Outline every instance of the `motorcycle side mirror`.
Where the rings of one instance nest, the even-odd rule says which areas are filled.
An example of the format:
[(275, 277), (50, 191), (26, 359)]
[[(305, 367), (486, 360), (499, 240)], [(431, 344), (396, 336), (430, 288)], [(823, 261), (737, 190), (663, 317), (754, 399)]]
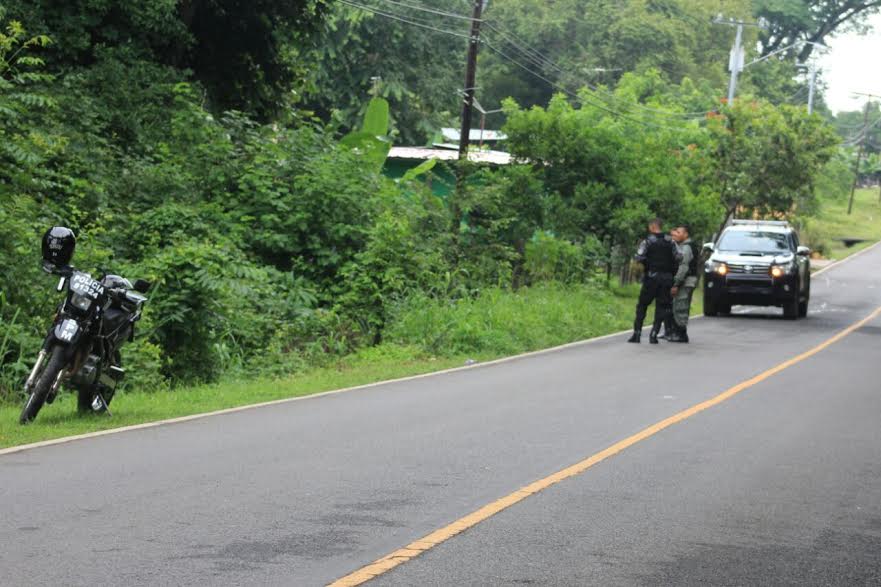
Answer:
[(135, 290), (141, 293), (147, 293), (152, 286), (153, 285), (149, 282), (143, 279), (139, 279), (135, 281), (133, 286)]

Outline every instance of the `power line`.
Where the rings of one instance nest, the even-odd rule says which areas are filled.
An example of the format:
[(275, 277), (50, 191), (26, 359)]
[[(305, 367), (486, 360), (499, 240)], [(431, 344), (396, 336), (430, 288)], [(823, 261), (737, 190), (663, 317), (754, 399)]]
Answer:
[[(506, 31), (487, 21), (486, 26), (506, 39), (507, 43), (516, 49), (527, 58), (530, 62), (539, 67), (549, 67), (564, 75), (571, 73), (563, 69), (549, 58), (512, 33)], [(624, 103), (624, 107), (635, 108), (656, 114), (674, 118), (695, 119), (704, 117), (707, 111), (700, 111), (680, 113), (653, 108), (637, 103)], [(604, 90), (585, 81), (585, 85), (595, 92), (606, 94), (615, 100), (620, 100), (614, 93)]]
[(385, 3), (410, 9), (442, 16), (474, 22), (474, 18), (466, 15), (448, 12), (420, 5), (416, 5), (396, 0), (379, 0)]
[(568, 95), (579, 102), (587, 104), (620, 118), (644, 126), (681, 132), (689, 130), (687, 127), (677, 127), (660, 124), (644, 120), (640, 120), (613, 109), (600, 102), (596, 102), (586, 99), (562, 85), (546, 77), (508, 55), (487, 41), (482, 42), (493, 51), (530, 74), (556, 88)]
[(401, 16), (381, 11), (373, 7), (367, 6), (346, 0), (340, 0), (343, 4), (379, 15), (388, 18), (408, 24), (436, 32), (458, 37), (468, 39), (470, 39), (469, 35), (462, 33), (439, 28), (426, 24), (405, 18)]
[[(425, 19), (420, 19), (383, 11), (374, 7), (347, 0), (339, 0), (344, 4), (401, 22), (436, 32), (462, 38), (471, 39), (467, 34), (436, 27), (425, 23)], [(507, 42), (527, 57), (532, 64), (540, 67), (549, 66), (564, 74), (568, 73), (532, 47), (525, 48), (511, 39), (521, 40), (514, 35), (485, 22), (487, 27), (508, 38)], [(617, 105), (625, 107), (636, 108), (655, 114), (684, 119), (695, 120), (706, 115), (706, 112), (678, 113), (651, 108), (641, 104), (625, 103)], [(498, 53), (527, 71), (578, 99), (578, 96), (562, 86), (537, 73), (503, 53), (495, 47), (490, 47), (494, 52)], [(462, 17), (473, 22), (473, 18), (423, 7), (419, 7), (396, 0), (380, 0), (393, 4), (450, 17)], [(618, 97), (587, 82), (585, 85), (595, 92), (606, 94), (617, 101)], [(602, 106), (603, 109), (618, 116), (624, 116), (621, 112)], [(675, 128), (670, 126), (654, 124), (659, 128)], [(651, 124), (642, 120), (642, 124)], [(587, 102), (599, 107), (596, 103)]]

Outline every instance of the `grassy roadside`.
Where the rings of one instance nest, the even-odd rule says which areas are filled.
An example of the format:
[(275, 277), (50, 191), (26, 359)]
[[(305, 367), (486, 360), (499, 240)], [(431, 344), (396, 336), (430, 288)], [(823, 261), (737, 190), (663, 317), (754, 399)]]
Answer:
[[(852, 215), (847, 215), (848, 199), (822, 200), (820, 217), (809, 220), (807, 233), (809, 246), (817, 248), (815, 243), (822, 243), (826, 257), (832, 260), (840, 260), (873, 244), (881, 239), (881, 199), (877, 188), (856, 190)], [(867, 240), (850, 248), (846, 247), (840, 238), (862, 238)]]
[(20, 405), (0, 405), (0, 448), (55, 438), (286, 398), (305, 396), (326, 391), (441, 370), (464, 365), (469, 360), (484, 361), (602, 335), (626, 329), (630, 325), (638, 287), (634, 286), (609, 288), (587, 285), (568, 286), (548, 285), (514, 293), (490, 289), (477, 299), (446, 306), (421, 299), (406, 308), (384, 344), (343, 359), (333, 366), (297, 374), (286, 378), (233, 381), (156, 393), (121, 393), (113, 400), (113, 416), (78, 416), (75, 412), (75, 400), (71, 394), (62, 394), (53, 405), (44, 407), (35, 423), (25, 427), (18, 424)]
[[(631, 323), (638, 286), (617, 287), (548, 285), (513, 293), (490, 289), (477, 299), (452, 305), (415, 299), (391, 327), (386, 343), (341, 360), (337, 364), (279, 379), (236, 380), (166, 392), (120, 394), (113, 402), (113, 416), (77, 416), (73, 396), (65, 394), (53, 405), (45, 408), (35, 423), (26, 427), (18, 426), (19, 405), (0, 405), (0, 448), (4, 447), (274, 400), (311, 395), (316, 393), (441, 370), (465, 364), (467, 360), (485, 361), (625, 330)], [(881, 239), (881, 207), (876, 190), (858, 190), (852, 216), (846, 215), (847, 200), (823, 201), (822, 217), (809, 222), (811, 240), (825, 243), (827, 256), (837, 261)], [(835, 237), (864, 237), (868, 241), (848, 249)], [(702, 314), (701, 296), (696, 294), (692, 313)]]

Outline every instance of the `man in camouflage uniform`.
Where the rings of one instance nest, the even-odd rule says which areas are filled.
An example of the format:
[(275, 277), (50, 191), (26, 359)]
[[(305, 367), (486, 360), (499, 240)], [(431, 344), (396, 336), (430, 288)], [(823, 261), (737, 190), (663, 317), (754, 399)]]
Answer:
[(690, 238), (690, 229), (688, 225), (683, 224), (678, 226), (672, 231), (672, 235), (679, 248), (681, 259), (678, 269), (674, 277), (673, 287), (671, 291), (673, 298), (673, 320), (667, 324), (674, 326), (671, 332), (668, 326), (668, 342), (689, 343), (689, 338), (687, 332), (687, 328), (693, 294), (698, 283), (699, 275), (698, 270), (699, 254), (696, 246)]

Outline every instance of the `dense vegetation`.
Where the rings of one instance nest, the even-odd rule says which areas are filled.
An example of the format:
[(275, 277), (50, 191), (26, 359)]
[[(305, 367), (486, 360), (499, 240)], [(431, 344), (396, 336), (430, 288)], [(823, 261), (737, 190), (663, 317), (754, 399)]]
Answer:
[[(773, 61), (765, 74), (745, 77), (742, 97), (732, 105), (721, 103), (728, 41), (709, 21), (715, 2), (640, 2), (614, 3), (556, 2), (554, 15), (538, 0), (500, 0), (488, 10), (489, 42), (481, 62), (481, 98), (488, 106), (503, 101), (508, 147), (521, 163), (500, 169), (471, 169), (465, 187), (446, 201), (433, 195), (417, 173), (396, 182), (382, 175), (381, 166), (390, 141), (408, 144), (429, 141), (441, 124), (455, 122), (464, 39), (387, 19), (348, 3), (211, 0), (29, 0), (0, 3), (0, 398), (14, 399), (57, 301), (49, 278), (38, 269), (39, 237), (48, 225), (68, 224), (80, 235), (77, 266), (150, 279), (156, 284), (138, 340), (125, 351), (129, 388), (153, 390), (235, 374), (287, 374), (389, 339), (439, 353), (443, 344), (464, 353), (469, 329), (463, 326), (436, 337), (427, 323), (469, 321), (468, 304), (496, 292), (554, 282), (596, 293), (598, 311), (607, 292), (604, 278), (629, 269), (628, 257), (647, 216), (687, 219), (707, 237), (732, 213), (805, 216), (815, 212), (817, 191), (842, 194), (851, 179), (832, 126), (798, 106), (773, 103), (794, 84), (786, 60)], [(623, 69), (587, 86), (574, 71), (602, 66)], [(438, 10), (461, 13), (468, 3), (445, 0), (431, 4)], [(750, 2), (738, 2), (733, 16), (749, 16)], [(522, 67), (505, 57), (519, 48)]]

